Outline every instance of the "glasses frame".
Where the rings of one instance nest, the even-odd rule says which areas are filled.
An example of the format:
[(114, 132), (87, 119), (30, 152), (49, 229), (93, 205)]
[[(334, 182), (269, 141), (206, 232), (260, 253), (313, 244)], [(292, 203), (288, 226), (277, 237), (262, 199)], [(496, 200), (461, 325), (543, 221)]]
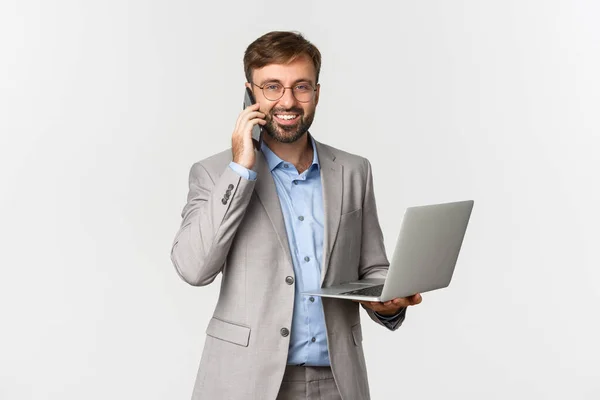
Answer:
[[(287, 89), (290, 89), (295, 100), (302, 103), (307, 103), (311, 102), (314, 98), (317, 88), (313, 88), (310, 100), (306, 101), (302, 101), (298, 99), (295, 95), (293, 88), (294, 87), (287, 87), (283, 86), (283, 91), (280, 97), (274, 100), (269, 99), (265, 94), (264, 89), (265, 85), (267, 84), (263, 84), (263, 86), (258, 86), (260, 85), (253, 83), (255, 82), (251, 82), (251, 85), (255, 86), (261, 89), (265, 98), (270, 101), (277, 101), (281, 99), (284, 96)], [(312, 87), (313, 86), (309, 84), (309, 86), (311, 86)], [(268, 82), (266, 83), (270, 83), (272, 82)]]

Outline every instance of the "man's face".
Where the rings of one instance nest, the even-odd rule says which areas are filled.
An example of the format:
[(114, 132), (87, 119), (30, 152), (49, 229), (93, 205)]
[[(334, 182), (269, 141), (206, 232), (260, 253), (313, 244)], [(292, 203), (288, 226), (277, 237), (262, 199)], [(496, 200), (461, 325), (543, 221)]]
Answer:
[[(253, 71), (253, 81), (255, 85), (246, 84), (252, 89), (256, 99), (260, 104), (260, 111), (266, 114), (266, 124), (264, 128), (269, 135), (276, 140), (283, 143), (293, 143), (307, 132), (313, 121), (319, 94), (320, 86), (316, 84), (316, 71), (310, 58), (302, 56), (288, 64), (271, 64)], [(317, 90), (308, 102), (300, 102), (294, 96), (291, 88), (303, 84), (308, 84)], [(273, 101), (266, 98), (259, 86), (275, 87), (271, 84), (279, 84), (287, 88), (281, 98)]]

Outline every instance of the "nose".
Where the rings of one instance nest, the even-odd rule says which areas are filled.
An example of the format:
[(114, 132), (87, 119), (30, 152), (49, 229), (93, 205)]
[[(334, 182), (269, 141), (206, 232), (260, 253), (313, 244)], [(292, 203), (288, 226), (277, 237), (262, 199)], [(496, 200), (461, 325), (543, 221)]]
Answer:
[(287, 109), (291, 108), (292, 106), (296, 105), (296, 100), (294, 96), (291, 88), (286, 88), (282, 97), (279, 99), (278, 103), (283, 107)]

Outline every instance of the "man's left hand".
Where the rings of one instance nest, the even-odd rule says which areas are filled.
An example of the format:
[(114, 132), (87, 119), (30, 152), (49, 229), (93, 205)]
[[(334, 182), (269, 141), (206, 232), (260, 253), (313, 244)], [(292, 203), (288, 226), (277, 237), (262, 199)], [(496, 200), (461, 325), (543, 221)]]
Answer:
[(362, 304), (366, 307), (382, 315), (387, 316), (392, 316), (398, 313), (401, 308), (416, 305), (422, 302), (422, 296), (419, 294), (415, 294), (415, 295), (403, 298), (397, 298), (390, 300), (386, 302), (376, 302), (366, 301), (352, 300)]

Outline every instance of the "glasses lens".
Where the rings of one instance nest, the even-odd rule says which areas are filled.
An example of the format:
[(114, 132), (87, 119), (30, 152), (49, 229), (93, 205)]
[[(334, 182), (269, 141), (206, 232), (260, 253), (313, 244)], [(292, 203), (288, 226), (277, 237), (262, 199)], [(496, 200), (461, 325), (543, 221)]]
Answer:
[(298, 101), (303, 102), (307, 102), (311, 101), (314, 93), (314, 90), (312, 86), (308, 84), (299, 84), (293, 87), (293, 92), (294, 96)]
[(283, 86), (277, 83), (266, 83), (263, 87), (263, 93), (265, 97), (269, 100), (273, 101), (277, 100), (282, 97), (284, 89)]

